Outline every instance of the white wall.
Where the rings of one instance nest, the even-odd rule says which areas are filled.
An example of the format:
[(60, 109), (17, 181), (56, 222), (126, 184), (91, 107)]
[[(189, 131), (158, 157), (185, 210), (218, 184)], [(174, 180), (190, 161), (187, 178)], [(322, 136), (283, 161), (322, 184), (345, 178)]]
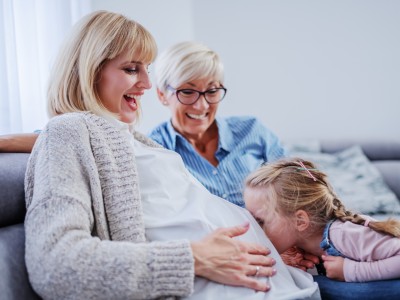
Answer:
[[(398, 138), (400, 126), (400, 0), (269, 0), (167, 0), (125, 1), (92, 0), (93, 9), (105, 9), (121, 12), (141, 23), (153, 33), (161, 51), (170, 45), (183, 40), (195, 40), (203, 42), (218, 52), (224, 62), (228, 95), (220, 106), (220, 114), (227, 115), (249, 114), (257, 116), (283, 139), (304, 138)], [(168, 111), (159, 104), (153, 88), (143, 99), (143, 120), (139, 130), (146, 132), (154, 126), (169, 117)]]

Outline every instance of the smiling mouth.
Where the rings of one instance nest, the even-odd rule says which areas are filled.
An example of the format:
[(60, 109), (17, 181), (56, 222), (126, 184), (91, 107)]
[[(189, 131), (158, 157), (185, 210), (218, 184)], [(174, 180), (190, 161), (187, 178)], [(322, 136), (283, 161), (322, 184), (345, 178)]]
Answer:
[(124, 99), (125, 99), (129, 107), (133, 110), (137, 110), (138, 107), (136, 102), (140, 100), (140, 96), (135, 95), (131, 94), (126, 94), (125, 96), (124, 94)]
[(188, 113), (186, 114), (189, 118), (197, 120), (201, 120), (205, 119), (208, 115), (208, 113), (202, 114), (190, 114)]

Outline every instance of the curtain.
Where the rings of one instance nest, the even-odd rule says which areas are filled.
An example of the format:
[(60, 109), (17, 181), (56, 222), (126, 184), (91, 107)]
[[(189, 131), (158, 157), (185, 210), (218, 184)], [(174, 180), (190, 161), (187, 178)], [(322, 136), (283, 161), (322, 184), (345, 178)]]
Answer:
[(50, 69), (59, 49), (60, 45), (73, 24), (83, 16), (91, 11), (91, 0), (0, 0), (0, 134), (24, 132), (32, 132), (43, 127), (48, 120), (46, 108), (46, 95)]

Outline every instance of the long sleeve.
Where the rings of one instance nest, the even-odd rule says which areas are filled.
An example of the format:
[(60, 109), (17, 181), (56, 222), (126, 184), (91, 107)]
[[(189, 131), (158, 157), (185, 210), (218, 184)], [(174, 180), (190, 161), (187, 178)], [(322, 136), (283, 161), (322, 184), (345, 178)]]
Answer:
[[(107, 157), (97, 157), (93, 153), (93, 139), (101, 144), (101, 140), (94, 134), (95, 130), (89, 130), (94, 125), (87, 123), (81, 113), (54, 118), (41, 135), (31, 156), (26, 175), (26, 191), (27, 213), (25, 222), (26, 238), (26, 262), (30, 280), (35, 291), (45, 299), (149, 299), (164, 296), (188, 296), (193, 289), (194, 267), (190, 245), (187, 240), (146, 243), (142, 234), (140, 205), (122, 189), (126, 183), (111, 179), (107, 181), (109, 186), (104, 186), (98, 174), (107, 166)], [(121, 218), (133, 219), (132, 224), (138, 224), (136, 228), (124, 228), (115, 224), (118, 220), (112, 216), (121, 208), (106, 203), (107, 199), (124, 198), (136, 213), (129, 214), (120, 210)], [(113, 195), (107, 195), (110, 186), (122, 187)], [(113, 236), (120, 237), (129, 236), (132, 241), (116, 240)], [(118, 159), (126, 153), (110, 153)]]
[(344, 273), (346, 282), (360, 282), (389, 279), (400, 278), (400, 239), (374, 231), (370, 228), (348, 222), (343, 222), (337, 221), (332, 224), (330, 232), (330, 238), (337, 249), (347, 257), (344, 261)]
[(344, 264), (345, 281), (349, 282), (362, 282), (380, 280), (384, 280), (391, 279), (400, 278), (400, 253), (398, 255), (384, 259), (374, 261), (360, 262), (352, 260), (346, 258)]

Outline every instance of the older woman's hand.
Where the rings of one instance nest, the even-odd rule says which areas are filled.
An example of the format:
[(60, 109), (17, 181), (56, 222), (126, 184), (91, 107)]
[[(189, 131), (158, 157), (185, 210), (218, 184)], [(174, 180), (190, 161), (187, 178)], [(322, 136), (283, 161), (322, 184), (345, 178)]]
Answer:
[(314, 265), (319, 263), (319, 258), (316, 256), (308, 253), (296, 247), (292, 247), (286, 251), (282, 253), (281, 252), (281, 257), (285, 264), (295, 267), (299, 268), (305, 271), (314, 267)]
[(0, 152), (22, 152), (29, 153), (31, 152), (34, 145), (38, 136), (38, 134), (34, 133), (23, 133), (19, 134), (0, 135)]
[(221, 228), (215, 231), (200, 241), (191, 243), (195, 262), (195, 275), (203, 277), (221, 283), (234, 286), (244, 286), (259, 291), (268, 291), (271, 287), (264, 281), (258, 280), (255, 277), (273, 276), (277, 271), (272, 267), (275, 263), (274, 259), (267, 256), (271, 251), (267, 248), (257, 244), (241, 242), (232, 238), (244, 234), (249, 228), (249, 224), (228, 228)]

